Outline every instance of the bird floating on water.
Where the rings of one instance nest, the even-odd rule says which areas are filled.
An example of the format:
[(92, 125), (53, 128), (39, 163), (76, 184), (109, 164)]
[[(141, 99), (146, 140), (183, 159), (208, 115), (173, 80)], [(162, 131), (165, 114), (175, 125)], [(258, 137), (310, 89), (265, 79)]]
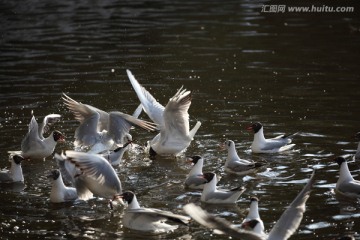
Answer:
[[(15, 153), (20, 154), (26, 159), (32, 159), (30, 160), (39, 159), (44, 159), (49, 156), (53, 153), (57, 143), (61, 143), (65, 142), (65, 136), (60, 132), (56, 130), (52, 132), (49, 136), (45, 138), (43, 134), (48, 132), (50, 130), (50, 126), (59, 121), (61, 116), (62, 115), (56, 114), (50, 114), (46, 116), (43, 121), (39, 126), (36, 120), (34, 115), (32, 113), (32, 117), (29, 125), (27, 134), (26, 134), (21, 143), (21, 152), (16, 151)], [(8, 153), (13, 153), (12, 151)]]
[(24, 182), (24, 178), (22, 170), (21, 163), (24, 159), (21, 155), (10, 155), (9, 160), (11, 162), (10, 169), (6, 170), (0, 171), (0, 183), (5, 183), (20, 182)]
[(339, 177), (337, 181), (335, 190), (339, 193), (348, 197), (356, 198), (360, 198), (360, 181), (354, 179), (349, 170), (347, 162), (345, 158), (341, 157), (338, 157), (333, 160), (340, 166)]
[(251, 147), (252, 152), (257, 153), (274, 153), (289, 150), (295, 146), (295, 144), (291, 144), (292, 140), (292, 137), (296, 135), (298, 133), (295, 133), (287, 135), (280, 135), (276, 137), (268, 139), (267, 140), (264, 136), (263, 125), (259, 122), (258, 122), (251, 124), (247, 129), (248, 131), (252, 131), (254, 134), (254, 138)]
[(239, 187), (228, 190), (221, 190), (217, 188), (217, 177), (215, 173), (204, 173), (203, 175), (207, 182), (204, 186), (201, 196), (201, 201), (206, 203), (223, 204), (232, 204), (236, 202), (241, 195), (246, 189), (243, 187)]
[(59, 203), (77, 200), (78, 198), (77, 192), (76, 188), (72, 187), (66, 187), (64, 183), (61, 174), (59, 170), (55, 169), (56, 170), (52, 170), (48, 177), (52, 179), (52, 185), (50, 195), (50, 201), (54, 203)]
[(167, 221), (171, 221), (185, 225), (189, 224), (190, 217), (177, 214), (171, 212), (153, 208), (146, 208), (140, 207), (135, 194), (131, 191), (127, 191), (122, 194), (118, 197), (123, 198), (123, 200), (129, 205), (125, 211), (122, 222), (124, 226), (130, 229), (158, 234), (165, 233), (173, 231), (179, 227), (178, 225), (171, 225), (165, 222)]
[(249, 160), (243, 159), (239, 157), (236, 151), (235, 143), (231, 140), (227, 140), (224, 144), (228, 152), (227, 157), (224, 168), (226, 172), (227, 172), (239, 175), (245, 175), (253, 172), (266, 164), (263, 162), (255, 162), (251, 160)]

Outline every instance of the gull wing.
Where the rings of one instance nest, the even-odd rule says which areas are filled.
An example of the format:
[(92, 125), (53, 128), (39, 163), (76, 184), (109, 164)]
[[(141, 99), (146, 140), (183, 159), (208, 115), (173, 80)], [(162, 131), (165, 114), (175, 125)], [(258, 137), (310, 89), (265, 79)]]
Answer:
[(86, 108), (88, 111), (86, 116), (80, 125), (75, 131), (75, 146), (82, 145), (91, 146), (98, 142), (100, 140), (100, 136), (97, 130), (97, 128), (99, 121), (100, 117), (99, 113), (90, 108)]
[(102, 185), (115, 186), (120, 186), (121, 189), (121, 183), (114, 169), (107, 160), (100, 155), (96, 154), (88, 154), (88, 153), (72, 151), (66, 151), (67, 160), (74, 164), (78, 168), (81, 170), (82, 174), (93, 179), (97, 181)]
[(141, 113), (143, 109), (142, 104), (139, 104), (139, 105), (133, 113), (132, 116), (136, 118), (138, 118)]
[(49, 132), (51, 126), (55, 123), (60, 121), (61, 115), (59, 114), (50, 114), (44, 117), (43, 122), (42, 122), (38, 129), (39, 133), (39, 135), (40, 139), (44, 139), (43, 134)]
[(190, 217), (172, 213), (173, 212), (168, 211), (164, 211), (159, 209), (149, 208), (138, 208), (136, 209), (128, 209), (127, 212), (137, 214), (145, 214), (154, 218), (154, 219), (161, 220), (169, 220), (186, 225), (189, 223), (190, 219)]
[(22, 152), (26, 152), (30, 150), (32, 148), (41, 148), (40, 146), (44, 145), (39, 137), (39, 130), (38, 124), (36, 120), (34, 115), (33, 115), (29, 124), (28, 131), (23, 140), (22, 139), (21, 148)]
[(74, 114), (76, 120), (80, 122), (81, 123), (83, 123), (86, 118), (88, 117), (90, 111), (91, 112), (97, 112), (99, 115), (99, 119), (97, 129), (98, 127), (97, 131), (107, 130), (108, 127), (109, 115), (108, 113), (95, 107), (85, 104), (78, 102), (68, 96), (64, 93), (63, 94), (62, 100), (63, 99), (65, 104), (70, 111)]
[(350, 193), (351, 193), (355, 194), (360, 195), (360, 181), (356, 180), (352, 179), (354, 180), (352, 180), (348, 182), (343, 181), (345, 182), (340, 183), (339, 188), (341, 190), (337, 190), (345, 194)]
[(78, 198), (83, 200), (87, 200), (93, 197), (93, 193), (86, 187), (86, 184), (82, 178), (77, 176), (81, 174), (80, 170), (72, 163), (69, 161), (65, 161), (68, 157), (62, 153), (61, 155), (55, 153), (54, 157), (57, 163), (62, 176), (64, 180), (68, 182), (68, 181), (72, 183), (72, 184), (76, 189)]
[(239, 229), (232, 226), (231, 227), (231, 223), (222, 218), (211, 215), (200, 207), (192, 203), (189, 203), (183, 207), (184, 210), (189, 216), (200, 224), (208, 228), (213, 229), (217, 229), (237, 239), (248, 240), (266, 240), (263, 237), (255, 233), (248, 231)]
[(157, 102), (155, 98), (142, 86), (140, 84), (135, 78), (133, 74), (132, 74), (130, 70), (126, 70), (127, 72), (128, 77), (137, 95), (142, 105), (145, 112), (153, 122), (157, 124), (160, 128), (164, 125), (163, 114), (165, 107), (158, 102)]
[(308, 182), (302, 190), (293, 201), (289, 206), (283, 213), (280, 218), (270, 232), (268, 238), (268, 240), (288, 239), (297, 229), (299, 226), (303, 217), (305, 211), (305, 207), (307, 199), (309, 198), (311, 189), (315, 181), (315, 170), (314, 170)]
[(108, 131), (112, 137), (115, 142), (123, 144), (123, 141), (125, 134), (129, 133), (130, 130), (132, 125), (136, 125), (146, 130), (152, 131), (156, 128), (154, 123), (149, 122), (142, 120), (130, 115), (120, 112), (110, 112), (109, 115), (109, 126)]
[(191, 104), (191, 92), (181, 88), (178, 91), (169, 101), (165, 108), (164, 112), (164, 116), (165, 132), (171, 135), (176, 136), (178, 135), (183, 136), (189, 136), (189, 117), (188, 110)]

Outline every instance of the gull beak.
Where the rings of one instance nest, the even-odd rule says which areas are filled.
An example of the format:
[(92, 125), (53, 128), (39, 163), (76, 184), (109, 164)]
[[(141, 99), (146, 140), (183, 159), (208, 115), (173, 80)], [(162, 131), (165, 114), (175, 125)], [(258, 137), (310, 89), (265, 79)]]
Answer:
[(245, 222), (241, 224), (241, 228), (247, 230), (251, 230), (250, 225), (249, 227), (249, 222)]
[(251, 126), (250, 126), (245, 129), (248, 131), (253, 131), (253, 127)]
[(193, 163), (193, 161), (191, 157), (187, 157), (186, 159), (186, 163), (191, 164)]
[(219, 149), (222, 151), (226, 150), (226, 146), (225, 142), (223, 142), (219, 144)]
[(123, 200), (123, 197), (120, 195), (114, 195), (113, 199), (109, 201), (110, 209), (113, 210), (114, 208), (114, 206), (119, 206), (117, 205), (124, 206), (125, 206), (125, 204)]
[(65, 135), (61, 135), (59, 141), (61, 143), (65, 143), (66, 142), (65, 137)]

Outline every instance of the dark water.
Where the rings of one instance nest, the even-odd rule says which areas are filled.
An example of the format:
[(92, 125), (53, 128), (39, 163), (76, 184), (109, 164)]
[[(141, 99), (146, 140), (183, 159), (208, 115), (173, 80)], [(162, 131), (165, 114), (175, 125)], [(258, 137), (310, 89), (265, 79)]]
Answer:
[[(262, 2), (242, 1), (95, 1), (33, 1), (1, 1), (0, 104), (0, 168), (9, 167), (7, 150), (20, 150), (20, 143), (27, 130), (32, 110), (39, 119), (50, 113), (61, 113), (64, 119), (55, 127), (67, 135), (69, 144), (56, 147), (56, 152), (71, 148), (71, 142), (77, 123), (63, 105), (61, 99), (62, 91), (80, 101), (108, 111), (115, 110), (131, 113), (138, 104), (138, 100), (127, 78), (125, 69), (131, 69), (137, 78), (163, 105), (182, 85), (193, 92), (193, 100), (190, 108), (191, 126), (199, 119), (203, 124), (185, 155), (201, 154), (206, 160), (204, 170), (217, 172), (223, 176), (219, 186), (226, 188), (242, 185), (248, 189), (235, 206), (213, 206), (201, 204), (207, 210), (236, 223), (241, 222), (249, 205), (249, 196), (255, 195), (260, 198), (260, 211), (266, 230), (270, 230), (280, 215), (305, 184), (313, 168), (317, 169), (317, 182), (307, 204), (307, 210), (297, 233), (290, 239), (329, 239), (345, 234), (353, 234), (360, 239), (359, 200), (338, 199), (333, 192), (339, 169), (331, 160), (337, 155), (347, 155), (350, 160), (358, 145), (353, 135), (359, 131), (360, 110), (359, 65), (360, 35), (359, 6), (345, 1), (342, 6), (355, 6), (354, 13), (261, 13)], [(27, 162), (23, 164), (26, 185), (0, 185), (0, 239), (47, 238), (118, 239), (151, 238), (128, 230), (121, 225), (122, 211), (111, 212), (105, 202), (99, 199), (71, 204), (51, 204), (49, 200), (50, 182), (45, 176), (56, 165), (51, 157), (44, 162)], [(146, 154), (140, 152), (126, 154), (124, 164), (118, 169), (124, 188), (136, 191), (141, 205), (182, 213), (182, 206), (190, 201), (200, 204), (199, 192), (184, 190), (182, 182), (191, 168), (184, 162), (185, 157), (149, 159)], [(248, 151), (253, 136), (244, 129), (253, 121), (261, 121), (265, 126), (265, 135), (269, 137), (282, 133), (301, 132), (295, 139), (296, 147), (294, 151), (281, 154), (265, 155), (253, 154)], [(219, 151), (218, 145), (227, 139), (235, 140), (240, 157), (269, 161), (268, 169), (242, 178), (225, 174), (223, 169), (226, 153)], [(224, 236), (213, 236), (211, 232), (194, 223), (187, 227), (182, 227), (173, 233), (153, 238), (170, 239), (228, 239)], [(132, 133), (138, 144), (143, 146), (154, 134), (135, 129)], [(358, 162), (351, 161), (348, 165), (356, 179), (360, 179)], [(309, 4), (323, 5), (327, 2), (317, 1)]]

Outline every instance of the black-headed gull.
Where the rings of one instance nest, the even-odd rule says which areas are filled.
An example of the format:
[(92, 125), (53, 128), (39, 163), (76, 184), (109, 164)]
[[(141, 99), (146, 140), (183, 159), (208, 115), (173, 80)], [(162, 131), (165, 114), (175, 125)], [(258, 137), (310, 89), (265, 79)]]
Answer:
[(360, 159), (360, 132), (358, 132), (357, 134), (356, 132), (355, 138), (359, 141), (357, 149), (355, 155), (355, 159)]
[(259, 162), (255, 162), (251, 160), (241, 159), (238, 155), (236, 149), (235, 144), (232, 140), (228, 140), (225, 142), (225, 146), (228, 152), (227, 157), (224, 168), (226, 172), (227, 172), (239, 175), (245, 175), (255, 171), (256, 170), (260, 167), (264, 165), (265, 165), (265, 163)]
[(261, 218), (260, 217), (258, 206), (259, 199), (258, 198), (253, 196), (250, 200), (250, 206), (249, 211), (246, 217), (243, 221), (241, 225), (243, 228), (243, 225), (247, 225), (245, 224), (250, 221), (255, 220), (257, 221), (256, 227), (253, 228), (253, 231), (261, 235), (264, 235), (264, 224)]
[(28, 131), (21, 143), (21, 155), (26, 159), (43, 159), (49, 156), (53, 153), (56, 146), (58, 142), (65, 142), (65, 136), (60, 132), (56, 130), (52, 132), (49, 136), (45, 138), (42, 133), (49, 131), (49, 127), (60, 119), (60, 114), (48, 114), (44, 119), (40, 127), (37, 122), (34, 115), (33, 115), (29, 124)]
[[(108, 161), (99, 154), (94, 154), (82, 152), (72, 151), (68, 150), (62, 155), (55, 154), (55, 158), (59, 158), (59, 162), (61, 161), (65, 161), (74, 165), (75, 169), (68, 171), (76, 175), (71, 177), (76, 180), (75, 182), (75, 186), (77, 190), (79, 198), (86, 200), (90, 196), (89, 192), (93, 193), (96, 196), (112, 200), (115, 200), (117, 196), (122, 193), (122, 188), (120, 180), (114, 169)], [(69, 169), (69, 166), (66, 168)]]
[[(230, 226), (250, 230), (258, 234), (263, 235), (265, 234), (264, 229), (264, 225), (262, 219), (260, 218), (258, 206), (258, 201), (259, 201), (257, 197), (251, 197), (250, 202), (250, 206), (249, 211), (245, 219), (244, 218), (241, 224), (234, 224)], [(216, 229), (215, 228), (214, 233), (219, 234), (224, 234), (224, 233)], [(252, 221), (256, 220), (256, 222)]]
[(52, 179), (52, 185), (50, 195), (50, 201), (54, 203), (59, 203), (77, 200), (78, 198), (77, 192), (76, 188), (72, 187), (66, 187), (64, 183), (61, 174), (59, 170), (55, 169), (56, 170), (52, 170), (48, 177)]
[(207, 182), (204, 186), (201, 196), (201, 201), (207, 203), (231, 204), (235, 203), (241, 195), (245, 190), (245, 188), (243, 187), (239, 187), (229, 190), (223, 190), (217, 189), (217, 183), (218, 181), (215, 173), (204, 173), (203, 175)]
[(296, 133), (288, 135), (281, 135), (274, 138), (267, 139), (264, 137), (263, 126), (260, 122), (257, 122), (252, 124), (246, 129), (253, 132), (254, 134), (254, 138), (251, 147), (252, 152), (257, 153), (273, 153), (285, 151), (290, 149), (294, 147), (295, 145), (296, 144), (291, 144), (292, 140), (292, 137), (298, 133)]
[(190, 171), (185, 180), (185, 187), (191, 189), (203, 189), (204, 185), (207, 181), (203, 176), (203, 171), (202, 171), (204, 160), (201, 156), (196, 155), (191, 157), (190, 156), (189, 160), (193, 165), (192, 169)]
[(189, 146), (201, 124), (199, 120), (194, 127), (190, 131), (189, 124), (189, 117), (188, 110), (191, 104), (191, 92), (186, 90), (187, 89), (180, 88), (176, 93), (169, 101), (165, 107), (160, 104), (145, 88), (140, 85), (131, 72), (127, 69), (127, 74), (134, 89), (142, 105), (145, 112), (153, 122), (157, 124), (161, 132), (153, 138), (149, 143), (150, 147), (149, 152), (151, 157), (157, 154), (162, 155), (177, 155), (185, 150)]
[(125, 227), (134, 230), (153, 233), (157, 234), (170, 232), (178, 228), (178, 225), (171, 225), (166, 223), (166, 221), (171, 221), (182, 224), (186, 225), (190, 222), (190, 217), (185, 216), (166, 211), (161, 210), (153, 208), (146, 208), (140, 207), (135, 194), (130, 191), (126, 191), (120, 196), (128, 205), (123, 216), (122, 222)]
[(10, 155), (9, 160), (11, 163), (10, 169), (1, 171), (0, 174), (0, 183), (23, 182), (24, 182), (24, 179), (22, 170), (21, 163), (24, 159), (22, 156), (18, 155)]
[(336, 184), (336, 191), (339, 193), (349, 197), (356, 198), (360, 198), (360, 181), (354, 179), (350, 173), (346, 159), (342, 157), (338, 157), (333, 160), (340, 166), (339, 176), (338, 180)]
[[(303, 217), (304, 211), (305, 213), (306, 202), (310, 195), (311, 189), (315, 181), (315, 171), (313, 171), (311, 177), (300, 193), (296, 197), (293, 201), (283, 213), (277, 222), (267, 236), (265, 235), (258, 234), (252, 231), (243, 230), (238, 228), (234, 226), (229, 222), (222, 218), (210, 214), (198, 206), (193, 203), (188, 204), (183, 207), (185, 212), (196, 221), (205, 227), (213, 229), (217, 229), (235, 238), (247, 240), (280, 240), (278, 239), (285, 240), (292, 236), (299, 226)], [(254, 222), (259, 220), (254, 219)], [(246, 225), (242, 224), (246, 227)]]
[(122, 145), (133, 139), (129, 132), (133, 124), (136, 125), (152, 132), (155, 128), (155, 124), (138, 119), (137, 116), (132, 116), (121, 112), (115, 111), (108, 113), (92, 106), (78, 102), (63, 93), (63, 99), (66, 106), (74, 115), (76, 120), (80, 122), (80, 126), (75, 130), (75, 139), (74, 144), (76, 148), (86, 147), (90, 147), (89, 153), (99, 153), (113, 148), (114, 144)]
[(121, 164), (123, 156), (126, 151), (128, 151), (131, 146), (131, 141), (129, 141), (122, 146), (118, 147), (115, 149), (107, 152), (103, 154), (100, 154), (106, 159), (107, 159), (112, 166), (117, 166)]

